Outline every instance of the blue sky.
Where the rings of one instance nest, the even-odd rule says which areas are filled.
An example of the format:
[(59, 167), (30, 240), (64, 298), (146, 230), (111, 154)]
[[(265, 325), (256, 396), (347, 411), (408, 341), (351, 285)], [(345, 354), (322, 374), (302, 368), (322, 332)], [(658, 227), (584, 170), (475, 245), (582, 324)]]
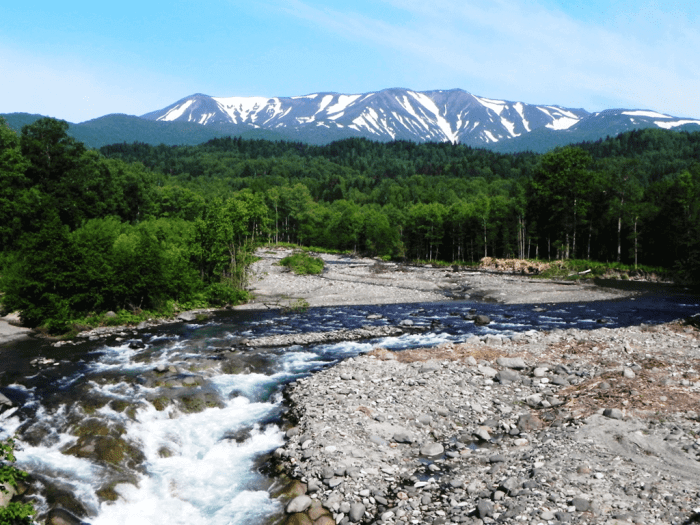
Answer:
[(369, 1), (263, 0), (259, 2), (232, 0), (150, 0), (113, 2), (31, 1), (4, 4), (0, 34), (0, 113), (29, 112), (80, 122), (111, 113), (143, 114), (166, 106), (195, 92), (219, 96), (294, 96), (322, 91), (360, 93), (400, 86), (417, 90), (460, 88), (480, 96), (540, 104), (553, 104), (596, 111), (609, 108), (651, 109), (683, 117), (700, 118), (700, 3), (695, 0), (585, 0), (373, 0)]

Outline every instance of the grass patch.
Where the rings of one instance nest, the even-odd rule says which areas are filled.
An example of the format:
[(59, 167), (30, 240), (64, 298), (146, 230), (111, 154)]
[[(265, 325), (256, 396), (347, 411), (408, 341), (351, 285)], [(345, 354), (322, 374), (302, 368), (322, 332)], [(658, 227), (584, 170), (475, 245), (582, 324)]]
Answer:
[(324, 261), (320, 258), (310, 256), (308, 253), (300, 252), (284, 258), (278, 263), (281, 265), (290, 268), (296, 275), (311, 275), (320, 274), (324, 268)]

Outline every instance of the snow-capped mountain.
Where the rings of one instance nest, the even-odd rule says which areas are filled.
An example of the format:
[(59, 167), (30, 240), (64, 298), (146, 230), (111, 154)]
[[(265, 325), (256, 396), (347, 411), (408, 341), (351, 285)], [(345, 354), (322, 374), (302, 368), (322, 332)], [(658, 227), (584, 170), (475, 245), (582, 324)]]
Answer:
[(585, 110), (505, 101), (476, 96), (460, 89), (419, 92), (406, 89), (387, 89), (375, 93), (355, 94), (320, 93), (293, 97), (214, 97), (198, 94), (183, 99), (162, 110), (146, 114), (142, 118), (167, 122), (189, 122), (209, 126), (213, 124), (283, 132), (286, 136), (313, 137), (313, 142), (325, 142), (351, 136), (362, 136), (378, 140), (446, 141), (480, 147), (492, 147), (507, 142), (519, 143), (535, 130), (535, 136), (564, 134), (569, 135), (613, 135), (629, 129), (654, 126), (670, 130), (690, 123), (700, 125), (698, 120), (682, 119), (646, 110), (610, 110), (592, 114)]

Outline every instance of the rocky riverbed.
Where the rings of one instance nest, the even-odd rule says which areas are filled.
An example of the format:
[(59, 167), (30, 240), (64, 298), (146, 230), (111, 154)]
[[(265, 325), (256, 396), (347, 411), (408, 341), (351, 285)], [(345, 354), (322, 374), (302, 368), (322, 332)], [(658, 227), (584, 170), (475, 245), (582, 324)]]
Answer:
[(368, 258), (320, 254), (327, 265), (321, 275), (297, 276), (278, 264), (281, 259), (293, 253), (291, 249), (260, 249), (257, 254), (261, 259), (251, 266), (250, 290), (254, 296), (254, 301), (236, 308), (243, 309), (290, 307), (302, 301), (310, 306), (413, 303), (418, 302), (443, 301), (447, 299), (469, 299), (510, 304), (581, 302), (611, 299), (629, 296), (632, 292), (599, 287), (592, 283), (583, 281), (561, 282), (534, 279), (524, 276), (459, 268), (407, 265)]
[(400, 524), (501, 523), (695, 523), (700, 516), (700, 344), (700, 333), (694, 327), (677, 324), (594, 330), (557, 330), (547, 333), (533, 331), (511, 338), (489, 336), (462, 344), (395, 352), (379, 348), (295, 383), (287, 390), (294, 427), (287, 431), (288, 442), (274, 453), (283, 469), (299, 482), (295, 498), (288, 503), (288, 523), (377, 523)]

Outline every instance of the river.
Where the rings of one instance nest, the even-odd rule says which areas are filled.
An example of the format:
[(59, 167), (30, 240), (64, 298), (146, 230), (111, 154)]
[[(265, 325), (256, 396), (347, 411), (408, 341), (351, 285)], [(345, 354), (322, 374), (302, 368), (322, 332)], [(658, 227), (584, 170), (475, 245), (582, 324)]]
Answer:
[[(502, 305), (457, 301), (436, 303), (314, 308), (298, 313), (274, 311), (225, 311), (202, 323), (182, 323), (138, 331), (132, 329), (106, 339), (57, 348), (42, 340), (22, 340), (0, 348), (3, 365), (0, 389), (16, 405), (0, 415), (1, 436), (19, 435), (18, 466), (32, 474), (31, 492), (41, 515), (60, 506), (91, 524), (180, 524), (225, 525), (263, 523), (283, 512), (280, 504), (268, 495), (272, 481), (262, 468), (270, 453), (283, 443), (284, 386), (294, 380), (379, 345), (394, 350), (464, 341), (472, 335), (498, 334), (507, 336), (530, 330), (585, 329), (661, 323), (698, 313), (697, 299), (675, 294), (655, 294), (614, 301), (547, 305)], [(372, 341), (246, 350), (242, 341), (266, 335), (326, 331), (370, 325), (395, 325), (407, 319), (424, 331)], [(469, 318), (475, 309), (493, 320), (488, 326), (476, 326)]]

